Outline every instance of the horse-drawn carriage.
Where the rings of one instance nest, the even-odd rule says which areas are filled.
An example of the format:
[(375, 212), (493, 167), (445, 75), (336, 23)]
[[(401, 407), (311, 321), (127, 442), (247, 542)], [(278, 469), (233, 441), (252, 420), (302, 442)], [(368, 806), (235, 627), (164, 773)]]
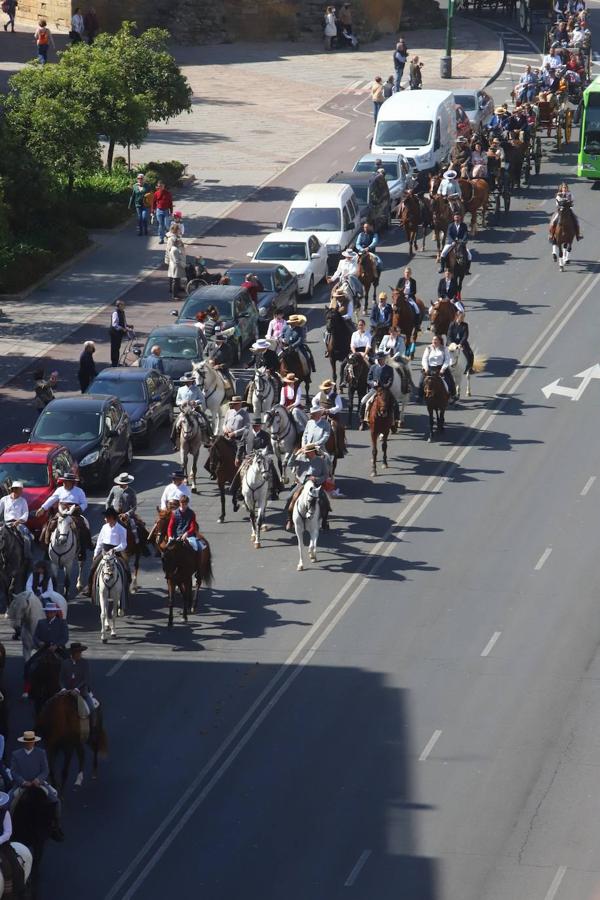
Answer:
[(566, 144), (570, 141), (573, 122), (573, 110), (569, 107), (566, 91), (555, 95), (544, 94), (542, 99), (538, 100), (537, 131), (542, 135), (553, 141), (556, 150), (560, 151), (563, 145), (563, 140)]

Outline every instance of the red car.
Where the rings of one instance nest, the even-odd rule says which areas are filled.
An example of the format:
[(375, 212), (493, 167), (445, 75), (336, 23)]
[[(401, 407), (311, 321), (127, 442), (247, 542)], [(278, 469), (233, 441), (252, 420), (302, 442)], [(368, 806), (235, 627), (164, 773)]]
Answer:
[(9, 446), (0, 452), (0, 483), (7, 481), (21, 481), (24, 486), (23, 494), (29, 506), (30, 517), (26, 526), (37, 536), (46, 520), (46, 515), (34, 519), (34, 513), (51, 495), (58, 485), (59, 478), (68, 471), (78, 471), (78, 467), (69, 450), (65, 447), (55, 443), (23, 443)]

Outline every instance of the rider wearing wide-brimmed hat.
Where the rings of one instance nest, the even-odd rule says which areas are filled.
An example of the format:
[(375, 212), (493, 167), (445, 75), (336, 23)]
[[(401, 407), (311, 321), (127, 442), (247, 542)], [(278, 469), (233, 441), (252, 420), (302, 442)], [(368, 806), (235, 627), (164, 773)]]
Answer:
[(280, 393), (280, 404), (291, 414), (299, 434), (302, 433), (306, 425), (307, 418), (304, 408), (304, 387), (297, 377), (291, 372), (282, 377), (282, 387)]
[(247, 430), (250, 428), (250, 416), (248, 410), (242, 406), (243, 402), (242, 397), (238, 395), (234, 395), (229, 404), (229, 408), (224, 420), (223, 431), (223, 436), (230, 441), (235, 448), (236, 452), (235, 462), (239, 467), (244, 456), (246, 437)]
[(316, 372), (316, 367), (312, 353), (306, 342), (306, 336), (305, 327), (307, 323), (306, 316), (299, 314), (293, 314), (287, 320), (286, 325), (282, 333), (281, 338), (282, 343), (293, 349), (302, 353), (305, 357), (311, 371)]
[(329, 530), (328, 519), (331, 509), (328, 496), (323, 487), (330, 474), (330, 460), (318, 444), (308, 442), (298, 450), (289, 462), (289, 467), (295, 471), (298, 486), (291, 495), (286, 508), (287, 518), (285, 529), (289, 531), (293, 530), (293, 510), (296, 502), (300, 495), (307, 480), (311, 479), (320, 488), (319, 498), (322, 521), (321, 526), (323, 530)]
[(145, 530), (145, 523), (141, 520), (137, 514), (137, 494), (131, 486), (135, 479), (134, 475), (124, 472), (115, 477), (113, 486), (106, 500), (106, 508), (113, 507), (120, 516), (127, 515), (136, 544), (139, 544), (139, 529)]
[(279, 382), (279, 358), (274, 348), (274, 342), (265, 338), (259, 338), (251, 345), (250, 350), (254, 357), (253, 362), (248, 363), (248, 368), (254, 367), (257, 368), (264, 367), (269, 373), (273, 377)]
[[(77, 484), (80, 480), (77, 472), (69, 471), (59, 479), (59, 485), (52, 494), (40, 507), (36, 512), (36, 516), (42, 516), (53, 507), (63, 511), (70, 511), (73, 515), (73, 520), (77, 528), (79, 538), (80, 558), (85, 559), (85, 551), (93, 549), (91, 534), (88, 523), (83, 514), (87, 508), (88, 502), (85, 493)], [(49, 543), (50, 536), (56, 525), (57, 517), (53, 515), (45, 527), (46, 537)]]
[(13, 779), (13, 787), (10, 794), (13, 800), (19, 797), (25, 788), (32, 786), (40, 787), (46, 795), (49, 803), (53, 806), (53, 817), (51, 837), (56, 840), (61, 841), (65, 838), (60, 825), (60, 802), (57, 791), (49, 782), (49, 768), (46, 753), (39, 745), (41, 739), (34, 731), (26, 730), (17, 740), (22, 746), (11, 754), (10, 768)]
[(462, 214), (462, 195), (460, 185), (458, 181), (456, 169), (450, 168), (443, 173), (442, 179), (437, 191), (438, 195), (444, 197), (448, 203), (452, 211), (459, 210)]

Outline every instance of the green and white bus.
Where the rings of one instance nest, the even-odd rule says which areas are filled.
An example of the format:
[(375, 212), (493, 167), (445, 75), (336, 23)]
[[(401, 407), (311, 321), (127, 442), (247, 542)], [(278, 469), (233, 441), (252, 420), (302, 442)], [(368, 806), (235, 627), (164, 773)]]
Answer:
[(580, 144), (577, 168), (577, 175), (594, 179), (600, 178), (600, 76), (597, 76), (585, 90), (583, 94), (580, 133)]

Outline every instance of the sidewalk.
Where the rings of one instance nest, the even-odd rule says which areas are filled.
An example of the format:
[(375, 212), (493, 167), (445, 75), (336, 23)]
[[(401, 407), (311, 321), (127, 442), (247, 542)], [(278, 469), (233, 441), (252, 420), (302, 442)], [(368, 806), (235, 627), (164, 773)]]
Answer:
[[(216, 220), (225, 216), (254, 191), (338, 130), (341, 119), (320, 107), (342, 91), (356, 93), (357, 104), (364, 100), (370, 114), (369, 84), (377, 73), (386, 78), (391, 72), (391, 39), (387, 38), (363, 51), (328, 54), (309, 44), (237, 44), (175, 48), (175, 53), (194, 91), (192, 112), (152, 129), (144, 146), (131, 154), (135, 161), (176, 158), (186, 163), (195, 180), (177, 193), (176, 206), (185, 211), (186, 239), (200, 237)], [(61, 273), (21, 299), (1, 298), (3, 316), (0, 320), (0, 387), (71, 333), (156, 268), (163, 259), (155, 237), (139, 238), (133, 225), (122, 230), (91, 235), (96, 245)], [(439, 79), (439, 61), (445, 38), (443, 30), (410, 32), (410, 48), (424, 60), (424, 88), (481, 87), (501, 65), (503, 56), (496, 36), (480, 25), (458, 21), (453, 62), (455, 76), (451, 82)], [(31, 55), (30, 34), (8, 36), (0, 55), (20, 57), (0, 64), (2, 77), (15, 70)]]

